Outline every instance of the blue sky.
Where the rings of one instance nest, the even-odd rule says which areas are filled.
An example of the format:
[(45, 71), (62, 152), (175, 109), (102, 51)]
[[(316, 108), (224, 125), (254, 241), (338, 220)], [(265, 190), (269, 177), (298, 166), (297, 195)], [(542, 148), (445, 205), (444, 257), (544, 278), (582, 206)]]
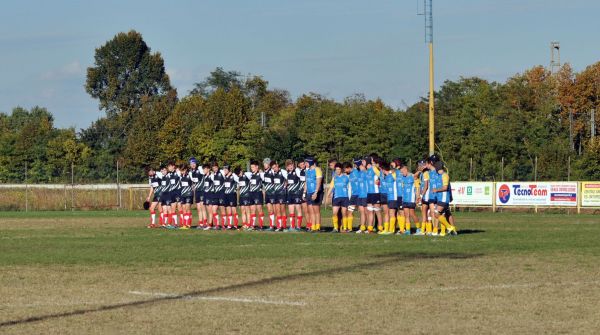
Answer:
[[(165, 0), (41, 1), (3, 1), (0, 16), (0, 111), (7, 113), (15, 106), (31, 107), (37, 105), (47, 107), (55, 116), (57, 126), (83, 128), (104, 114), (98, 110), (98, 103), (86, 94), (83, 88), (86, 68), (93, 64), (94, 49), (113, 37), (116, 33), (133, 29), (139, 31), (152, 49), (162, 54), (173, 84), (181, 97), (216, 67), (261, 75), (275, 88), (288, 89), (294, 98), (303, 93), (316, 92), (340, 100), (355, 93), (363, 93), (369, 98), (380, 98), (393, 107), (404, 108), (404, 102), (410, 105), (427, 93), (427, 49), (424, 39), (423, 16), (416, 16), (418, 0), (242, 0), (170, 1)], [(600, 21), (596, 17), (600, 9), (600, 1), (564, 0), (434, 0), (434, 31), (436, 66), (436, 87), (448, 79), (454, 80), (462, 76), (476, 76), (498, 81), (538, 64), (548, 65), (550, 57), (549, 41), (560, 40), (562, 61), (570, 62), (578, 71), (600, 59)]]

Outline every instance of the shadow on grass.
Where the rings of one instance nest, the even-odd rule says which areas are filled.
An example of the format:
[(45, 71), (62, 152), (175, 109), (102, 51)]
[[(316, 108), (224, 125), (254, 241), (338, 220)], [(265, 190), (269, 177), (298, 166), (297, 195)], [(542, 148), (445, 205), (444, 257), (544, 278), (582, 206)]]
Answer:
[(361, 270), (373, 269), (378, 267), (403, 261), (407, 261), (427, 259), (470, 259), (483, 256), (483, 254), (455, 253), (413, 253), (399, 252), (389, 254), (375, 255), (376, 261), (361, 263), (353, 265), (338, 267), (327, 269), (277, 276), (220, 287), (193, 291), (177, 295), (156, 297), (151, 299), (141, 300), (124, 303), (120, 303), (59, 313), (39, 315), (21, 319), (4, 321), (0, 323), (0, 329), (12, 326), (63, 318), (119, 309), (133, 307), (142, 307), (164, 302), (187, 299), (195, 297), (207, 296), (214, 294), (255, 287), (261, 287), (285, 281), (350, 272)]
[(485, 233), (485, 230), (473, 229), (462, 229), (458, 231), (459, 236), (460, 235), (473, 234), (481, 233)]

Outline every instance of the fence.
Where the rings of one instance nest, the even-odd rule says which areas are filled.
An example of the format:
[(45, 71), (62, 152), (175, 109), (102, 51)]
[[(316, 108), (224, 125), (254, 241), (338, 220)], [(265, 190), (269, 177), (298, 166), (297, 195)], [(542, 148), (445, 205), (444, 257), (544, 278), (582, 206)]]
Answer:
[[(524, 182), (452, 182), (453, 208), (490, 208), (493, 212), (507, 208), (523, 208), (536, 210), (546, 208), (559, 208), (576, 209), (577, 214), (586, 209), (600, 209), (600, 181), (564, 182)], [(145, 184), (110, 184), (80, 185), (62, 184), (40, 185), (5, 184), (0, 186), (0, 210), (20, 210), (24, 211), (47, 210), (93, 210), (97, 209), (130, 210), (141, 210), (150, 188)]]
[(563, 208), (576, 209), (577, 213), (581, 213), (582, 209), (600, 209), (600, 181), (560, 182), (537, 182), (526, 181), (522, 182), (452, 182), (453, 207), (489, 207), (494, 211), (505, 208), (531, 208), (537, 211), (543, 208)]

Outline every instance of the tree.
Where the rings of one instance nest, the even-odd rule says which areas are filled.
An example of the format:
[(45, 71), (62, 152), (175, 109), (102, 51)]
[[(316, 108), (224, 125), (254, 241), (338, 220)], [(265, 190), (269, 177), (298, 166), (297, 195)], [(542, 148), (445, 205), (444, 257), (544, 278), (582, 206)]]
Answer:
[(101, 109), (105, 110), (110, 116), (121, 111), (140, 108), (144, 98), (163, 95), (172, 90), (169, 78), (165, 71), (164, 62), (160, 53), (152, 53), (150, 48), (143, 39), (140, 33), (133, 30), (126, 33), (120, 33), (95, 51), (95, 65), (87, 69), (86, 92), (94, 98), (99, 99)]
[(199, 83), (196, 83), (194, 89), (190, 91), (190, 95), (200, 95), (204, 97), (207, 97), (213, 93), (218, 89), (222, 89), (226, 92), (228, 92), (235, 87), (240, 88), (242, 87), (241, 77), (241, 73), (237, 71), (224, 71), (222, 67), (217, 67), (205, 80)]

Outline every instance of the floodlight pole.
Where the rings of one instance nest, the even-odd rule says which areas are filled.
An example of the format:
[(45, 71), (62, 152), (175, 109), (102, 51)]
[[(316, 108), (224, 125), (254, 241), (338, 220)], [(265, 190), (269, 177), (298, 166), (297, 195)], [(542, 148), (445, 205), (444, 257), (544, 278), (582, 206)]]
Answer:
[(429, 129), (428, 133), (429, 135), (429, 154), (433, 156), (435, 149), (435, 129), (434, 110), (435, 112), (434, 103), (434, 68), (433, 45), (433, 23), (432, 0), (424, 0), (424, 5), (423, 12), (417, 14), (425, 16), (425, 39), (428, 44), (429, 54), (429, 94), (428, 99), (429, 107), (428, 111)]

